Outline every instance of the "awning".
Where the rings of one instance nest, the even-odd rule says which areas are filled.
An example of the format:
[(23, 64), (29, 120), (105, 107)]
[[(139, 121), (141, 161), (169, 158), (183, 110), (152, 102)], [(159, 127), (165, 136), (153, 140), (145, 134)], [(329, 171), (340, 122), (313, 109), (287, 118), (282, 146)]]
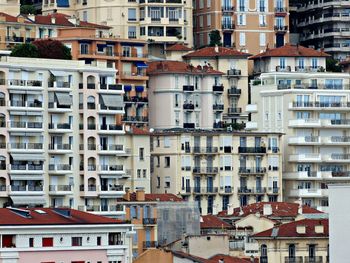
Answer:
[(43, 196), (11, 196), (11, 199), (14, 205), (38, 205), (36, 204), (44, 205), (46, 204), (45, 197)]
[(135, 62), (136, 67), (141, 68), (146, 68), (149, 66), (144, 62)]
[(13, 160), (24, 161), (38, 161), (45, 160), (44, 156), (41, 154), (31, 154), (27, 153), (29, 154), (11, 154), (11, 158), (12, 156)]
[(101, 97), (105, 106), (110, 107), (123, 107), (123, 100), (122, 96), (116, 95), (105, 94), (101, 94)]
[(69, 7), (70, 5), (69, 4), (69, 0), (57, 0), (56, 3), (57, 3), (57, 7)]
[(62, 93), (56, 92), (55, 94), (59, 104), (63, 106), (69, 106), (73, 104), (72, 97), (68, 94), (70, 93)]
[(40, 174), (34, 175), (36, 174), (30, 175), (23, 175), (13, 174), (11, 175), (10, 176), (11, 180), (42, 180), (44, 179), (42, 174)]
[(122, 46), (144, 46), (146, 45), (142, 43), (130, 42), (121, 42)]
[(50, 70), (50, 71), (54, 76), (58, 77), (62, 77), (67, 76), (67, 72), (63, 71), (54, 70)]
[(132, 86), (130, 85), (124, 85), (124, 91), (126, 91), (127, 92), (132, 90)]
[(143, 92), (144, 90), (144, 86), (135, 86), (136, 93), (137, 92)]
[(107, 44), (97, 44), (97, 47), (102, 49), (107, 47)]

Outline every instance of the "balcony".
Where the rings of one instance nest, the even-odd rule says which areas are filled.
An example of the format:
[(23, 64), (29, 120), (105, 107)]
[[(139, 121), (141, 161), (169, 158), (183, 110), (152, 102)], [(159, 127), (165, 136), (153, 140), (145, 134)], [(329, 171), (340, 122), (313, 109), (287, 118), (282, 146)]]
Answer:
[(108, 92), (106, 91), (110, 92), (114, 91), (123, 92), (123, 85), (121, 84), (100, 84), (99, 87), (99, 92)]
[[(102, 154), (112, 154), (114, 155), (119, 152), (124, 152), (124, 145), (114, 144), (108, 144), (104, 145), (99, 145), (99, 152)], [(88, 149), (91, 150), (96, 150), (96, 145), (92, 144), (94, 145), (88, 145)]]
[(239, 187), (238, 190), (238, 194), (265, 194), (266, 192), (266, 188), (264, 187), (255, 188), (247, 187)]
[(299, 257), (300, 256), (296, 257), (285, 257), (284, 263), (303, 263), (303, 257)]
[(109, 107), (103, 104), (98, 104), (98, 112), (102, 114), (123, 114), (124, 112), (124, 107), (120, 106), (121, 107), (117, 106), (111, 106)]
[(114, 165), (106, 164), (104, 165), (100, 165), (99, 168), (99, 173), (102, 174), (111, 174), (120, 175), (125, 174), (124, 166), (122, 165)]
[(43, 169), (43, 165), (41, 164), (36, 165), (30, 164), (10, 164), (9, 167), (10, 173), (19, 173), (21, 174), (26, 173), (37, 174), (41, 174), (44, 172)]
[(329, 137), (322, 137), (321, 142), (322, 140), (322, 144), (335, 145), (349, 145), (350, 143), (350, 137), (348, 136), (333, 136)]
[(183, 91), (186, 92), (193, 92), (194, 90), (194, 85), (183, 85)]
[(241, 174), (252, 175), (257, 174), (262, 175), (260, 174), (265, 174), (267, 170), (265, 167), (239, 167), (239, 172), (237, 173)]
[(291, 145), (317, 145), (321, 144), (321, 137), (315, 136), (306, 136), (304, 137), (291, 137), (288, 139), (288, 143)]
[(108, 184), (110, 185), (101, 185), (100, 190), (100, 195), (105, 195), (107, 196), (112, 195), (121, 196), (126, 193), (125, 192), (123, 186), (124, 185), (114, 185)]
[(289, 161), (292, 162), (320, 162), (322, 161), (321, 154), (313, 153), (306, 153), (304, 154), (293, 154), (289, 156)]
[(322, 156), (322, 161), (327, 162), (331, 162), (338, 163), (338, 162), (342, 163), (346, 162), (347, 164), (350, 160), (350, 154), (336, 153), (331, 153), (333, 154), (323, 155)]
[(49, 194), (54, 195), (60, 195), (71, 194), (72, 192), (72, 185), (49, 185)]
[(224, 109), (224, 104), (214, 104), (213, 106), (213, 110), (216, 111), (223, 111)]
[(13, 131), (36, 132), (42, 132), (43, 130), (42, 122), (32, 122), (10, 121), (9, 124), (10, 132), (11, 130)]
[(235, 24), (233, 23), (222, 23), (222, 30), (225, 31), (233, 31), (235, 28)]
[(219, 194), (223, 195), (228, 194), (233, 194), (233, 187), (229, 186), (222, 186), (221, 188), (220, 186)]
[(61, 105), (57, 102), (49, 102), (48, 104), (48, 108), (49, 112), (71, 112), (72, 110), (71, 106), (69, 105)]
[(154, 248), (156, 248), (158, 245), (157, 241), (144, 241), (143, 244), (143, 249)]
[(250, 130), (256, 130), (258, 129), (258, 125), (257, 122), (246, 122), (246, 125), (245, 130), (249, 131)]
[(304, 263), (323, 263), (323, 257), (321, 256), (316, 256), (312, 257), (306, 256), (304, 258)]
[(71, 130), (72, 128), (70, 123), (49, 123), (48, 126), (49, 132), (58, 132), (63, 133), (70, 132), (73, 130)]
[(278, 187), (268, 187), (267, 190), (267, 194), (272, 195), (278, 195), (280, 192), (280, 188)]
[(56, 88), (60, 90), (66, 89), (70, 89), (71, 88), (71, 84), (70, 82), (62, 81), (49, 81), (48, 84), (48, 88)]
[(195, 129), (195, 123), (184, 123), (183, 126), (184, 129)]
[(98, 205), (79, 206), (78, 205), (78, 210), (81, 211), (94, 213), (99, 214), (124, 214), (124, 206), (119, 204), (115, 205), (102, 205), (104, 206)]
[(288, 26), (280, 25), (276, 25), (275, 24), (274, 29), (277, 33), (286, 33), (288, 30)]
[(341, 102), (329, 103), (325, 103), (317, 101), (313, 102), (301, 102), (295, 101), (291, 103), (290, 102), (289, 109), (300, 109), (319, 110), (347, 110), (345, 111), (349, 110), (350, 106), (350, 102)]
[(222, 8), (222, 12), (226, 12), (224, 13), (230, 12), (234, 12), (235, 10), (234, 6), (223, 5)]
[(182, 187), (180, 193), (182, 195), (190, 195), (191, 193), (191, 187)]
[(24, 110), (37, 111), (41, 111), (43, 106), (42, 102), (38, 100), (31, 101), (17, 100), (11, 100), (10, 103), (10, 107), (8, 107), (12, 110)]
[(15, 36), (6, 36), (5, 39), (6, 42), (19, 43), (24, 43), (24, 37), (20, 37), (13, 35)]
[(25, 193), (22, 192), (26, 192), (25, 194), (42, 195), (43, 193), (43, 186), (24, 185), (10, 185), (9, 190), (11, 193), (9, 194), (18, 194), (20, 195)]
[(43, 144), (41, 143), (9, 143), (9, 151), (12, 152), (20, 152), (24, 151), (29, 153), (30, 152), (42, 152), (43, 150)]
[(193, 169), (193, 173), (196, 174), (207, 174), (214, 175), (218, 173), (218, 167), (194, 167)]
[(103, 124), (99, 125), (99, 132), (104, 133), (119, 133), (124, 132), (123, 125), (111, 124)]
[(124, 96), (124, 103), (127, 104), (135, 103), (140, 104), (147, 104), (148, 102), (148, 98), (146, 97), (134, 96), (132, 97), (128, 96)]
[(291, 197), (311, 198), (312, 197), (324, 197), (328, 196), (328, 192), (327, 189), (313, 188), (309, 188), (311, 189), (294, 189), (290, 190), (289, 195)]
[(228, 113), (227, 111), (228, 115), (238, 115), (242, 113), (242, 108), (228, 108)]
[(288, 125), (290, 126), (288, 127), (299, 128), (316, 128), (321, 127), (321, 120), (319, 119), (298, 119), (294, 120), (290, 120)]
[(72, 171), (72, 166), (69, 164), (49, 164), (49, 169), (48, 169), (50, 174), (54, 174), (52, 173), (58, 174), (63, 173), (61, 174), (71, 173)]
[(213, 194), (217, 194), (218, 192), (218, 187), (193, 187), (192, 189), (194, 194), (209, 194), (207, 195)]
[(231, 88), (229, 89), (228, 90), (228, 96), (240, 96), (241, 94), (241, 89), (235, 88)]
[(157, 223), (157, 218), (143, 218), (142, 223), (143, 221), (143, 225), (156, 225)]
[(265, 154), (266, 152), (266, 147), (240, 147), (242, 146), (238, 147), (238, 152), (242, 154)]
[(287, 172), (283, 174), (283, 179), (288, 180), (310, 180), (321, 179), (322, 177), (320, 172), (306, 171), (297, 171), (293, 172)]
[(59, 154), (57, 153), (66, 153), (71, 151), (72, 149), (72, 145), (70, 144), (49, 144), (48, 147), (49, 152), (55, 153)]
[(196, 154), (214, 154), (218, 153), (218, 147), (193, 147), (192, 150), (193, 153)]
[(224, 86), (222, 85), (213, 85), (213, 92), (216, 93), (223, 93), (224, 89)]
[(230, 77), (234, 77), (241, 76), (242, 73), (241, 70), (235, 69), (229, 69), (231, 70), (227, 70), (227, 75)]
[(184, 103), (183, 105), (183, 109), (186, 111), (193, 111), (195, 107), (195, 105), (191, 103)]
[(122, 120), (124, 121), (122, 122), (129, 123), (147, 123), (148, 121), (148, 117), (142, 116), (124, 116)]

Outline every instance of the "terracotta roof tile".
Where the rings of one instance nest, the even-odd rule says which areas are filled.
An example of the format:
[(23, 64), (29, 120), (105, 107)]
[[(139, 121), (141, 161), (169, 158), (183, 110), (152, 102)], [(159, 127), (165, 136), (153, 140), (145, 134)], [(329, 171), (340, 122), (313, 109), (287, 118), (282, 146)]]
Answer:
[(17, 17), (9, 15), (9, 14), (2, 12), (0, 12), (0, 17), (5, 17), (5, 21), (8, 22), (18, 22), (17, 19)]
[(171, 46), (166, 49), (168, 51), (191, 51), (192, 49), (182, 44), (175, 44)]
[[(64, 225), (87, 224), (119, 224), (124, 222), (119, 220), (96, 215), (72, 209), (68, 209), (71, 213), (70, 217), (63, 216), (58, 213), (53, 209), (49, 208), (38, 208), (22, 209), (25, 210), (30, 211), (30, 217), (25, 217), (15, 212), (8, 208), (0, 208), (0, 226), (3, 225)], [(46, 213), (40, 213), (34, 210), (41, 210)]]
[(205, 47), (204, 48), (196, 50), (196, 51), (189, 53), (183, 56), (184, 58), (201, 57), (247, 57), (251, 56), (251, 54), (245, 53), (232, 48), (221, 47), (217, 47), (218, 48), (218, 52), (215, 51), (216, 47)]
[[(296, 221), (280, 225), (262, 232), (253, 235), (253, 237), (306, 237), (308, 238), (323, 237), (327, 238), (329, 236), (328, 219), (305, 219)], [(305, 234), (297, 233), (297, 226), (305, 226), (306, 228)], [(324, 226), (323, 227), (323, 233), (315, 233), (315, 227), (320, 225)]]
[(216, 75), (223, 75), (224, 73), (215, 70), (210, 67), (205, 66), (203, 68), (199, 66), (197, 67), (192, 66), (192, 68), (190, 64), (184, 62), (176, 61), (155, 61), (149, 63), (149, 66), (147, 71), (149, 75), (164, 74), (180, 73), (185, 74), (202, 74), (209, 75), (207, 74)]
[[(225, 216), (244, 217), (248, 215), (253, 214), (259, 213), (263, 216), (263, 209), (265, 204), (271, 205), (272, 209), (272, 215), (266, 217), (297, 217), (298, 213), (299, 204), (295, 203), (279, 202), (260, 202), (245, 206), (241, 208), (241, 207), (234, 208), (232, 215), (228, 215), (226, 210), (219, 212), (218, 216)], [(310, 207), (306, 205), (303, 205), (302, 210), (303, 214), (318, 214), (323, 212), (316, 209)], [(244, 212), (241, 215), (241, 209)]]
[(200, 228), (203, 229), (228, 229), (233, 228), (233, 226), (227, 223), (216, 216), (212, 215), (201, 216)]
[(266, 57), (327, 57), (332, 56), (322, 51), (318, 51), (314, 49), (301, 46), (302, 45), (295, 45), (287, 44), (283, 46), (278, 48), (268, 49), (266, 51), (251, 57), (248, 59), (256, 59)]
[[(214, 256), (209, 259), (210, 260), (213, 262), (219, 262), (220, 259), (223, 260), (224, 263), (251, 263), (250, 259), (246, 258), (242, 258), (230, 256), (228, 255), (219, 254)], [(255, 257), (254, 262), (258, 263), (260, 261), (256, 258)]]
[(142, 129), (134, 126), (132, 127), (131, 127), (130, 131), (127, 132), (127, 133), (135, 135), (148, 135), (151, 133), (145, 128), (146, 129)]

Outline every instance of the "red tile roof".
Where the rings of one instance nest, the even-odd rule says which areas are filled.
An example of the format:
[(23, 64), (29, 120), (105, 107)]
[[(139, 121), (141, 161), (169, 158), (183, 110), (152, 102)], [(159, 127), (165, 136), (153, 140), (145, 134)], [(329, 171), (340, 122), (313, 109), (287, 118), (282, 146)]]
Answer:
[(131, 127), (130, 131), (127, 132), (127, 133), (135, 135), (148, 135), (151, 133), (146, 129), (142, 129), (134, 126), (132, 127)]
[(224, 73), (217, 71), (210, 67), (206, 66), (202, 67), (200, 66), (194, 67), (187, 63), (178, 61), (153, 61), (155, 62), (150, 62), (149, 65), (147, 72), (151, 75), (162, 74), (171, 74), (175, 73), (184, 74), (202, 74), (209, 75), (207, 74), (218, 75), (223, 75)]
[(216, 47), (205, 47), (204, 48), (196, 50), (196, 51), (189, 53), (183, 56), (185, 58), (205, 57), (203, 58), (212, 57), (247, 57), (251, 56), (251, 54), (245, 53), (232, 48), (221, 47), (217, 47), (218, 48), (218, 52), (216, 52)]
[(175, 44), (171, 46), (166, 49), (168, 51), (191, 51), (192, 49), (182, 44)]
[(194, 256), (184, 252), (180, 251), (170, 251), (174, 254), (173, 255), (179, 258), (184, 258), (192, 260), (193, 262), (200, 263), (213, 263), (207, 259), (202, 258), (200, 257)]
[[(228, 255), (219, 254), (209, 258), (210, 262), (219, 262), (220, 259), (223, 260), (224, 263), (251, 263), (250, 259), (246, 258), (233, 257)], [(254, 262), (258, 263), (260, 261), (256, 258), (255, 257)]]
[(203, 229), (229, 229), (233, 228), (233, 226), (227, 223), (216, 216), (212, 215), (201, 216), (200, 228)]
[(332, 56), (322, 51), (318, 51), (314, 49), (301, 46), (302, 45), (295, 45), (287, 44), (283, 46), (278, 48), (268, 49), (266, 51), (251, 57), (248, 59), (255, 59), (267, 57), (327, 57)]
[[(228, 215), (226, 210), (219, 212), (218, 216), (223, 216), (244, 217), (248, 215), (259, 213), (263, 216), (263, 209), (265, 204), (271, 205), (272, 209), (272, 214), (265, 217), (297, 217), (298, 213), (299, 204), (295, 203), (279, 202), (259, 202), (242, 207), (234, 208), (233, 213), (234, 214)], [(302, 210), (302, 214), (317, 214), (322, 212), (316, 209), (310, 207), (306, 205), (303, 205)], [(241, 209), (244, 212), (241, 215)]]
[[(280, 225), (262, 232), (252, 235), (256, 238), (272, 237), (276, 238), (281, 237), (302, 237), (313, 238), (322, 237), (326, 238), (329, 236), (328, 219), (305, 219), (296, 221)], [(305, 226), (306, 228), (305, 234), (297, 233), (297, 226)], [(323, 233), (315, 233), (315, 227), (323, 224)]]
[[(66, 210), (70, 210), (71, 216), (67, 217), (60, 214), (55, 211), (55, 209), (47, 208), (38, 208), (22, 209), (30, 212), (30, 216), (28, 217), (23, 216), (12, 210), (9, 208), (0, 208), (0, 226), (3, 225), (69, 225), (92, 224), (120, 224), (124, 221), (96, 215), (72, 209), (64, 209)], [(44, 211), (44, 213), (40, 213), (40, 211)]]
[(0, 17), (5, 17), (5, 21), (8, 22), (17, 22), (17, 17), (13, 16), (10, 15), (3, 12), (0, 12)]

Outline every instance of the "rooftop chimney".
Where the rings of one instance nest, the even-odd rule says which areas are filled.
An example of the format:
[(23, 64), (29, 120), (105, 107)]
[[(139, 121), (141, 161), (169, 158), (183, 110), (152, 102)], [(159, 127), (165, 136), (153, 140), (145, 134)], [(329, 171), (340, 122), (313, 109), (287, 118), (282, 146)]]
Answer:
[(144, 189), (137, 189), (136, 192), (136, 201), (145, 201), (145, 194)]
[(219, 48), (217, 44), (215, 46), (215, 53), (219, 53)]
[(305, 234), (306, 232), (306, 226), (304, 225), (297, 225), (296, 230), (297, 233), (300, 234)]
[(228, 215), (232, 215), (233, 213), (234, 207), (233, 209), (233, 204), (228, 204), (227, 209), (227, 213)]
[(263, 209), (263, 215), (266, 216), (272, 215), (272, 208), (271, 204), (264, 204)]

